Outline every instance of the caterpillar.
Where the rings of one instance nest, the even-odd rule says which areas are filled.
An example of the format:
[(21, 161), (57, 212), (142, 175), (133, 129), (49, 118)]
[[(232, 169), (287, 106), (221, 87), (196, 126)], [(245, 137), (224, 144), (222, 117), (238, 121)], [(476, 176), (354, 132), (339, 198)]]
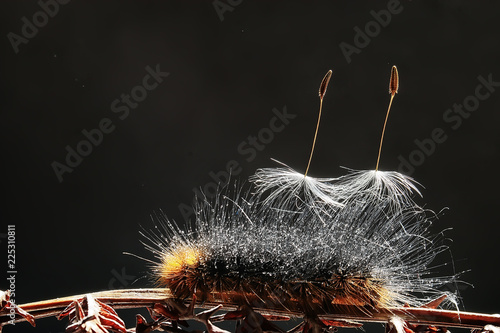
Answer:
[(283, 164), (278, 167), (260, 169), (244, 184), (221, 187), (213, 200), (198, 198), (195, 204), (195, 221), (191, 227), (182, 228), (163, 215), (159, 215), (159, 222), (155, 230), (143, 232), (146, 246), (157, 257), (152, 266), (152, 274), (157, 285), (168, 288), (177, 299), (184, 300), (193, 296), (203, 302), (223, 301), (241, 305), (271, 305), (287, 309), (293, 301), (305, 315), (319, 309), (327, 310), (338, 305), (368, 306), (374, 310), (407, 305), (420, 306), (437, 297), (448, 295), (453, 302), (451, 293), (443, 292), (438, 288), (455, 280), (456, 276), (438, 276), (431, 267), (437, 255), (448, 250), (441, 234), (433, 234), (429, 229), (435, 214), (415, 202), (415, 197), (421, 196), (418, 183), (411, 178), (395, 171), (381, 171), (378, 167), (387, 120), (394, 97), (399, 88), (399, 76), (396, 66), (392, 66), (389, 88), (391, 97), (381, 137), (376, 170), (348, 170), (347, 174), (334, 178), (315, 178), (308, 175), (319, 126), (323, 99), (333, 71), (328, 72), (321, 83), (319, 91), (320, 103), (318, 121), (308, 164), (305, 173), (298, 172)]

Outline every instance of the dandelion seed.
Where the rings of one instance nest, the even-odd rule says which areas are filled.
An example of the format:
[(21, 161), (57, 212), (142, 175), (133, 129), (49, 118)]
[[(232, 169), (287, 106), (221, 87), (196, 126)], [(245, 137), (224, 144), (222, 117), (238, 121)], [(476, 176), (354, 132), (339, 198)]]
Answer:
[(373, 201), (373, 204), (379, 204), (387, 207), (391, 210), (401, 210), (408, 206), (414, 205), (412, 197), (415, 193), (421, 196), (421, 194), (417, 187), (418, 184), (410, 177), (394, 171), (383, 171), (379, 170), (379, 165), (384, 137), (388, 119), (394, 97), (399, 88), (399, 75), (396, 66), (392, 66), (389, 87), (389, 92), (391, 96), (384, 123), (381, 137), (375, 170), (365, 170), (363, 171), (349, 170), (349, 174), (339, 178), (337, 184), (343, 188), (345, 192), (343, 196), (348, 197), (354, 200), (360, 200)]
[(384, 206), (391, 210), (401, 211), (404, 207), (417, 206), (413, 200), (414, 194), (422, 196), (418, 188), (418, 183), (412, 178), (397, 172), (391, 171), (365, 170), (361, 171), (353, 170), (348, 170), (348, 174), (338, 178), (336, 184), (343, 189), (343, 197), (353, 200), (361, 200)]
[(267, 168), (257, 170), (256, 174), (249, 179), (256, 184), (256, 195), (259, 197), (267, 197), (264, 201), (265, 205), (277, 211), (292, 212), (302, 211), (300, 207), (308, 207), (314, 210), (323, 209), (323, 205), (335, 207), (343, 207), (341, 202), (344, 198), (337, 193), (337, 188), (330, 183), (336, 179), (328, 179), (314, 178), (307, 175), (311, 164), (321, 119), (323, 100), (333, 72), (329, 70), (324, 77), (320, 85), (319, 92), (320, 102), (318, 118), (311, 150), (305, 173), (302, 174), (282, 163), (278, 162), (284, 166), (280, 168)]

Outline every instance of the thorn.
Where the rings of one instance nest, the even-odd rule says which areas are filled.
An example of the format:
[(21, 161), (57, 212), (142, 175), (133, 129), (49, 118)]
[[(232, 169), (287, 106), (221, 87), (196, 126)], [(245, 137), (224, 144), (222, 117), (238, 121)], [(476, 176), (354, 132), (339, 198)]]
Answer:
[[(151, 310), (153, 312), (159, 315), (164, 318), (167, 318), (171, 320), (175, 320), (175, 321), (179, 320), (179, 315), (178, 311), (172, 311), (162, 304), (156, 303)], [(157, 316), (152, 316), (153, 319), (158, 320)]]
[(142, 315), (138, 314), (136, 316), (136, 327), (135, 332), (138, 333), (147, 333), (151, 332), (154, 328), (152, 323), (148, 323), (144, 317)]
[(202, 320), (205, 321), (205, 320), (209, 320), (212, 315), (219, 310), (222, 306), (222, 304), (202, 312), (198, 313), (196, 316)]
[(424, 308), (436, 309), (447, 297), (447, 295), (446, 294), (437, 298), (422, 306)]
[(197, 295), (193, 294), (191, 303), (190, 304), (188, 308), (187, 309), (187, 314), (192, 316), (194, 315), (194, 311), (196, 302), (196, 296)]
[(76, 320), (80, 321), (81, 319), (82, 321), (85, 316), (83, 309), (79, 302), (75, 301), (74, 300), (73, 304), (75, 308), (74, 311), (74, 313)]

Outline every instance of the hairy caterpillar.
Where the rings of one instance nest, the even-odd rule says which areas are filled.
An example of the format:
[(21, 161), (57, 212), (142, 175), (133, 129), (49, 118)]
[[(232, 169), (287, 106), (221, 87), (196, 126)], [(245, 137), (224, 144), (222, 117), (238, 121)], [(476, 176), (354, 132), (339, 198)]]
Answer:
[(305, 173), (299, 173), (284, 165), (277, 168), (258, 169), (246, 187), (222, 188), (214, 201), (198, 197), (195, 222), (192, 228), (182, 229), (161, 215), (161, 229), (143, 234), (152, 242), (145, 246), (155, 254), (158, 261), (153, 264), (153, 274), (158, 285), (169, 288), (175, 297), (182, 300), (195, 295), (198, 300), (210, 302), (220, 300), (242, 305), (270, 304), (286, 309), (292, 301), (299, 304), (301, 312), (307, 315), (319, 308), (330, 309), (336, 305), (368, 306), (374, 309), (407, 305), (420, 306), (446, 293), (439, 291), (439, 287), (454, 280), (455, 276), (435, 277), (429, 266), (438, 254), (446, 250), (438, 235), (431, 234), (428, 229), (433, 213), (424, 209), (412, 200), (415, 194), (420, 195), (417, 182), (397, 172), (378, 170), (378, 166), (387, 119), (395, 95), (399, 86), (398, 72), (394, 65), (391, 72), (389, 90), (391, 97), (385, 121), (375, 170), (359, 171), (350, 170), (347, 174), (337, 178), (321, 179), (308, 176), (321, 114), (323, 98), (332, 72), (328, 72), (320, 86), (320, 109), (313, 145)]

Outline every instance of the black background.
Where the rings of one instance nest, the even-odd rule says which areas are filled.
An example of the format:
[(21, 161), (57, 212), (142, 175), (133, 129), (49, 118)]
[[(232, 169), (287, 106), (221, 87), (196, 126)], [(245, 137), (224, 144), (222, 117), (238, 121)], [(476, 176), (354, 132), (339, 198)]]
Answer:
[[(445, 111), (475, 93), (479, 75), (500, 81), (498, 26), (500, 4), (493, 1), (400, 1), (401, 10), (348, 63), (339, 46), (342, 42), (354, 45), (355, 27), (362, 29), (374, 19), (370, 11), (386, 10), (388, 1), (330, 2), (264, 1), (233, 1), (232, 11), (225, 11), (220, 19), (212, 1), (73, 1), (63, 5), (16, 53), (7, 36), (11, 32), (21, 36), (24, 16), (30, 21), (41, 8), (36, 1), (3, 1), (0, 16), (2, 40), (0, 77), (3, 187), (0, 267), (7, 272), (7, 223), (16, 225), (16, 303), (120, 287), (141, 287), (151, 285), (147, 279), (117, 281), (116, 272), (139, 278), (147, 273), (147, 264), (122, 252), (151, 257), (139, 242), (139, 226), (152, 227), (150, 214), (161, 209), (174, 220), (183, 221), (178, 205), (192, 203), (194, 190), (213, 181), (208, 173), (224, 170), (229, 160), (236, 160), (243, 170), (236, 178), (244, 180), (259, 167), (276, 166), (270, 159), (275, 158), (301, 171), (305, 169), (317, 116), (319, 82), (329, 68), (334, 72), (324, 103), (324, 113), (310, 175), (318, 177), (338, 176), (344, 173), (340, 166), (358, 169), (373, 169), (389, 96), (387, 89), (391, 65), (398, 65), (401, 85), (391, 111), (380, 169), (393, 170), (417, 148), (414, 141), (428, 139), (435, 128), (442, 128), (447, 136), (411, 175), (424, 185), (422, 204), (437, 211), (450, 207), (434, 225), (435, 233), (447, 228), (457, 272), (471, 270), (460, 277), (469, 284), (460, 285), (465, 310), (492, 313), (499, 312), (498, 263), (498, 191), (500, 92), (498, 88), (455, 130), (442, 119)], [(59, 182), (51, 165), (55, 161), (64, 163), (67, 145), (74, 148), (84, 137), (80, 131), (95, 129), (103, 118), (110, 118), (115, 127), (88, 156)], [(111, 102), (141, 83), (147, 66), (156, 67), (170, 74), (122, 121), (111, 109)], [(284, 110), (297, 116), (252, 159), (238, 151), (238, 145), (268, 126), (274, 109)], [(6, 332), (57, 332), (65, 326), (47, 318), (35, 330), (22, 323)], [(5, 278), (0, 284), (0, 289), (8, 288)]]

